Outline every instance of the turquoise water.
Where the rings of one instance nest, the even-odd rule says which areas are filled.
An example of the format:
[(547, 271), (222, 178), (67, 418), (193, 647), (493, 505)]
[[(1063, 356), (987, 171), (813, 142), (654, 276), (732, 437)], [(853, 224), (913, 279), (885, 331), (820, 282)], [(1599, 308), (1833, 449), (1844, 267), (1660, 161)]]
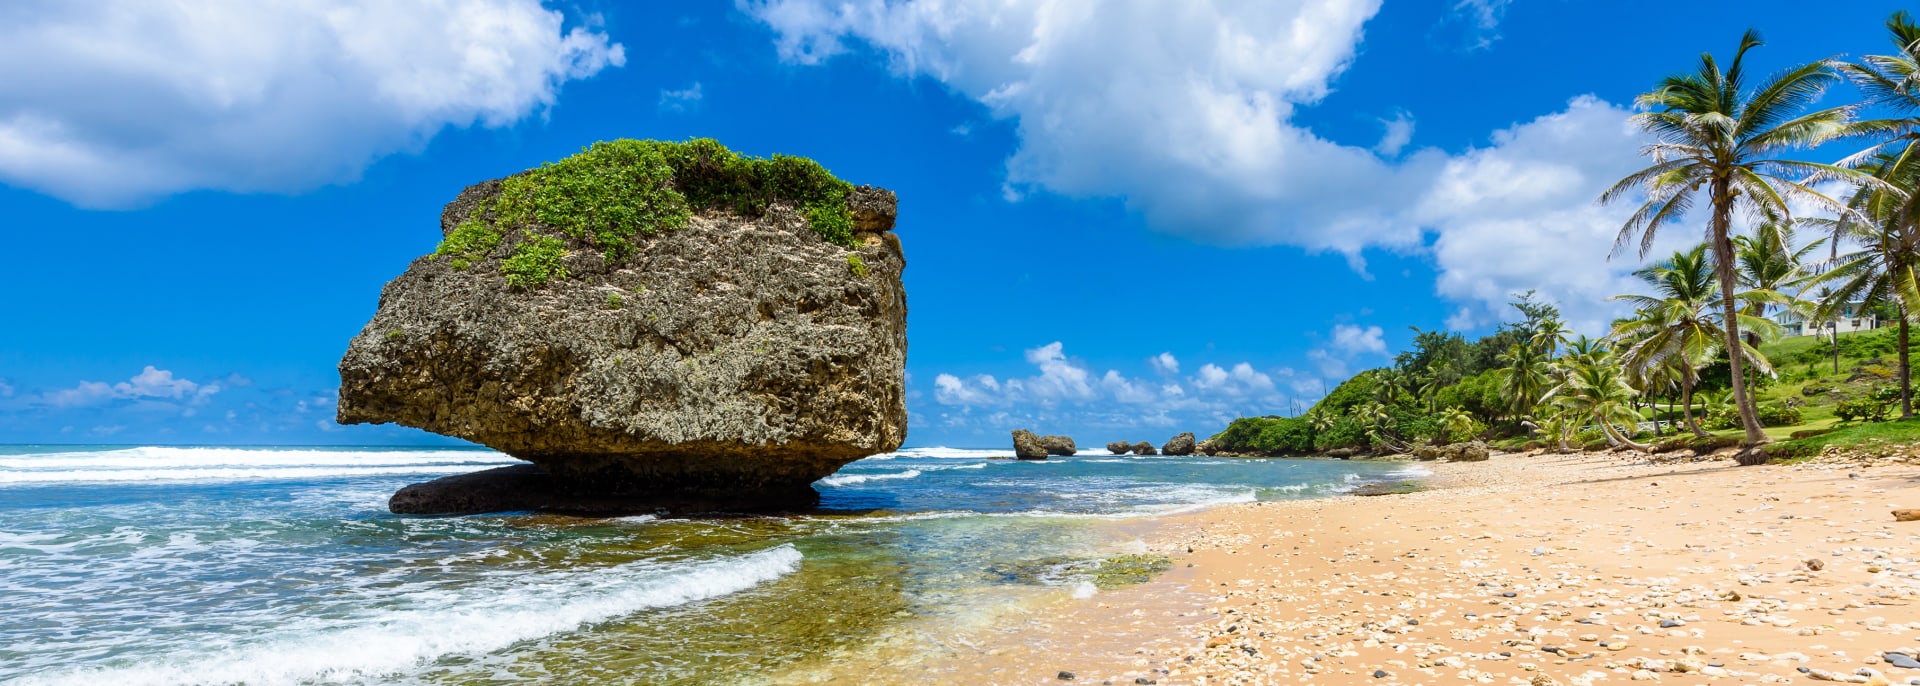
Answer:
[(821, 511), (789, 517), (587, 519), (522, 513), (448, 518), (401, 517), (385, 512), (385, 497), (407, 483), (516, 462), (483, 450), (0, 446), (0, 682), (29, 684), (320, 683), (735, 683), (776, 680), (790, 669), (856, 648), (907, 622), (960, 621), (1014, 595), (1081, 583), (1070, 574), (1031, 573), (1061, 560), (1098, 558), (1124, 548), (1102, 523), (1229, 502), (1336, 494), (1363, 482), (1407, 476), (1398, 464), (1083, 455), (1034, 463), (991, 458), (996, 451), (918, 449), (864, 459), (819, 482)]

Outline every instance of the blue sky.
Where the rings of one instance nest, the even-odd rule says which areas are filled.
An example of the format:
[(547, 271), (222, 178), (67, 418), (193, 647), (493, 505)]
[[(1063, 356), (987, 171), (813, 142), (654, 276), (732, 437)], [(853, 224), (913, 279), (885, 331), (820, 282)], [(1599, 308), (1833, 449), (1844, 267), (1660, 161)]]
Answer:
[(292, 10), (248, 3), (207, 3), (190, 12), (132, 0), (81, 5), (32, 1), (0, 7), (0, 225), (11, 259), (0, 280), (0, 443), (387, 444), (444, 440), (400, 427), (337, 427), (331, 421), (337, 357), (373, 311), (381, 286), (437, 243), (439, 208), (464, 186), (564, 156), (597, 139), (712, 136), (745, 153), (810, 155), (847, 180), (895, 189), (908, 259), (910, 445), (997, 445), (1016, 426), (1078, 436), (1084, 444), (1216, 431), (1237, 414), (1292, 412), (1353, 371), (1380, 364), (1418, 328), (1487, 331), (1511, 292), (1538, 288), (1590, 332), (1610, 317), (1632, 260), (1603, 258), (1627, 208), (1594, 206), (1599, 191), (1640, 162), (1627, 104), (1662, 75), (1691, 67), (1700, 51), (1729, 52), (1743, 29), (1757, 26), (1770, 42), (1753, 55), (1763, 72), (1824, 56), (1886, 51), (1881, 22), (1899, 3), (1837, 2), (1813, 12), (1787, 2), (1604, 3), (1557, 0), (1176, 2), (777, 0), (701, 3), (566, 3), (483, 0), (439, 7), (327, 1)]

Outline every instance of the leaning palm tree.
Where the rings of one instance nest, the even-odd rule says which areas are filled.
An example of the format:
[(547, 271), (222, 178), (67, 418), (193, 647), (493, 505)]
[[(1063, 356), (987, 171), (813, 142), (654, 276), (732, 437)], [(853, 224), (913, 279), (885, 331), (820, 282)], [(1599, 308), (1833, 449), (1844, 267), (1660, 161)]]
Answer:
[[(1642, 150), (1654, 163), (1620, 180), (1600, 197), (1601, 204), (1613, 203), (1637, 191), (1645, 192), (1645, 202), (1624, 224), (1613, 247), (1615, 253), (1637, 240), (1641, 257), (1651, 250), (1658, 231), (1704, 200), (1709, 212), (1706, 233), (1722, 294), (1725, 345), (1728, 350), (1740, 350), (1732, 224), (1737, 210), (1773, 226), (1793, 221), (1788, 198), (1798, 198), (1833, 207), (1839, 204), (1814, 190), (1810, 184), (1828, 178), (1856, 179), (1864, 175), (1844, 167), (1777, 158), (1774, 154), (1795, 148), (1812, 147), (1846, 133), (1853, 108), (1844, 106), (1803, 113), (1837, 77), (1825, 59), (1791, 68), (1749, 89), (1743, 63), (1747, 51), (1762, 44), (1757, 32), (1746, 32), (1730, 65), (1724, 72), (1711, 54), (1703, 54), (1696, 72), (1675, 74), (1662, 79), (1657, 89), (1636, 98), (1636, 105), (1647, 110), (1633, 116), (1634, 123), (1657, 140)], [(1768, 441), (1745, 387), (1743, 356), (1731, 354), (1731, 376), (1748, 447)]]
[(1629, 406), (1636, 393), (1626, 380), (1625, 373), (1609, 353), (1601, 352), (1593, 356), (1569, 363), (1569, 373), (1563, 381), (1548, 393), (1548, 397), (1565, 410), (1569, 415), (1593, 421), (1614, 445), (1622, 445), (1645, 452), (1651, 450), (1650, 446), (1634, 441), (1631, 437), (1642, 417)]

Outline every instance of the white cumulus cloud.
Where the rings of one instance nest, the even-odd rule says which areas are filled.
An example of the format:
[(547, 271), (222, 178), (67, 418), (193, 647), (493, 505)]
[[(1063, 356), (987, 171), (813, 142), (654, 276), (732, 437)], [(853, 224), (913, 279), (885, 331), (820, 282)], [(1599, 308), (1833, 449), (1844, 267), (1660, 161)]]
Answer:
[(687, 112), (695, 109), (703, 98), (703, 88), (701, 83), (697, 82), (686, 88), (675, 90), (661, 90), (657, 109), (664, 112)]
[(1334, 348), (1348, 355), (1369, 354), (1386, 354), (1387, 350), (1383, 337), (1384, 331), (1380, 326), (1362, 326), (1347, 324), (1339, 324), (1334, 327), (1330, 343)]
[[(1610, 241), (1632, 206), (1597, 207), (1594, 200), (1614, 181), (1646, 164), (1637, 154), (1645, 140), (1627, 126), (1627, 109), (1572, 92), (1567, 107), (1490, 133), (1485, 145), (1455, 154), (1428, 148), (1410, 150), (1414, 120), (1406, 112), (1386, 113), (1384, 136), (1372, 147), (1336, 143), (1292, 121), (1297, 107), (1317, 103), (1354, 58), (1379, 0), (1223, 0), (1105, 5), (1086, 0), (737, 0), (742, 9), (772, 29), (777, 53), (796, 64), (816, 64), (840, 55), (876, 54), (903, 78), (928, 77), (1016, 125), (1020, 144), (1005, 164), (1009, 199), (1043, 190), (1071, 197), (1120, 197), (1158, 230), (1218, 245), (1282, 245), (1344, 253), (1359, 268), (1363, 249), (1431, 253), (1440, 271), (1435, 291), (1466, 309), (1449, 320), (1464, 327), (1485, 324), (1504, 314), (1511, 295), (1531, 288), (1567, 309), (1571, 324), (1591, 332), (1619, 311), (1607, 301), (1637, 260), (1605, 260)], [(1449, 15), (1484, 43), (1492, 41), (1511, 0), (1460, 0)]]
[(296, 191), (354, 179), (378, 156), (416, 149), (445, 127), (507, 126), (554, 104), (560, 84), (624, 64), (624, 50), (601, 31), (567, 25), (562, 14), (534, 0), (437, 0), (423, 3), (358, 0), (155, 2), (136, 0), (81, 2), (26, 0), (0, 5), (0, 182), (33, 189), (88, 207), (125, 207), (180, 191), (206, 189), (248, 192)]
[(1149, 360), (1150, 364), (1157, 373), (1167, 376), (1177, 375), (1180, 370), (1180, 364), (1177, 358), (1169, 352), (1163, 352)]
[(218, 383), (197, 383), (187, 379), (175, 377), (172, 372), (148, 365), (139, 373), (125, 381), (109, 384), (104, 382), (82, 381), (74, 388), (56, 390), (42, 395), (41, 402), (57, 407), (79, 407), (111, 400), (179, 400), (197, 404), (205, 401), (222, 388)]

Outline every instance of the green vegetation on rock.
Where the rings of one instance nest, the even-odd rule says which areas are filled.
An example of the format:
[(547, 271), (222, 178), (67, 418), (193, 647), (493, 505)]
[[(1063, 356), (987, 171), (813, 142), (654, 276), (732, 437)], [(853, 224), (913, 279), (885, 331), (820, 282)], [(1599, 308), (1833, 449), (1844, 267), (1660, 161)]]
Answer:
[(503, 262), (502, 267), (507, 283), (512, 287), (529, 288), (543, 285), (551, 280), (566, 278), (568, 274), (562, 262), (566, 252), (565, 243), (559, 239), (547, 236), (530, 236), (519, 244), (513, 255)]
[(781, 155), (765, 158), (740, 155), (709, 138), (680, 142), (622, 139), (594, 143), (577, 154), (501, 180), (499, 194), (480, 206), (445, 238), (434, 254), (450, 258), (455, 269), (464, 269), (493, 252), (514, 228), (527, 233), (505, 266), (508, 282), (520, 287), (533, 287), (568, 276), (557, 260), (568, 240), (599, 250), (611, 262), (632, 254), (635, 239), (684, 227), (695, 211), (717, 209), (757, 218), (775, 203), (791, 203), (816, 234), (835, 245), (856, 246), (847, 198), (853, 187), (810, 159)]

